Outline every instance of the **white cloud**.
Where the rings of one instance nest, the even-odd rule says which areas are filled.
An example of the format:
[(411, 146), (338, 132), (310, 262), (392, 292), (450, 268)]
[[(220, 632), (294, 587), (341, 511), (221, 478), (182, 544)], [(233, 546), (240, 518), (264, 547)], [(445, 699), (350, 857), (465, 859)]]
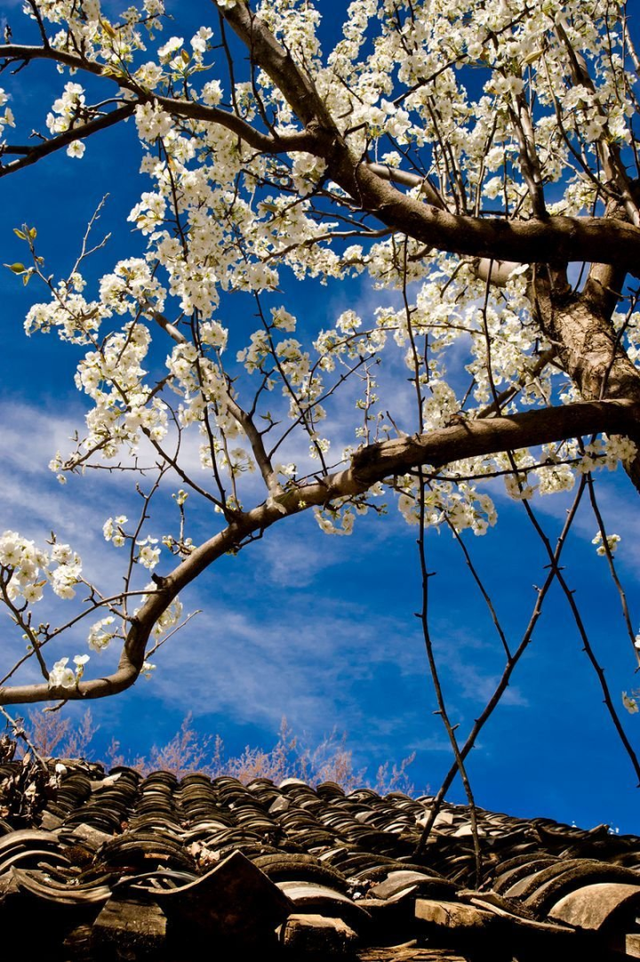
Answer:
[(237, 602), (216, 600), (215, 594), (195, 599), (199, 606), (207, 605), (206, 612), (196, 620), (158, 656), (159, 669), (153, 683), (160, 697), (174, 704), (178, 702), (198, 714), (218, 712), (242, 722), (257, 721), (274, 725), (284, 714), (295, 727), (311, 727), (320, 732), (332, 727), (332, 718), (348, 729), (362, 709), (359, 694), (388, 665), (397, 661), (403, 623), (378, 617), (373, 625), (362, 607), (352, 602), (322, 599), (303, 591), (285, 596), (276, 591), (255, 601), (250, 593), (243, 596), (239, 583)]

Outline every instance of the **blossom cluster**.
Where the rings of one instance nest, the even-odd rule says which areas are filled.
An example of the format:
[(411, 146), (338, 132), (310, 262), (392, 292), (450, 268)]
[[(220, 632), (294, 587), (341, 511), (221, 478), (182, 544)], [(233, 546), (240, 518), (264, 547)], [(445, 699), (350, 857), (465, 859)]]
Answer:
[(622, 538), (616, 533), (606, 536), (606, 548), (603, 539), (602, 533), (600, 530), (592, 540), (592, 544), (596, 546), (596, 553), (600, 556), (613, 555)]
[(417, 479), (410, 474), (397, 478), (396, 487), (399, 492), (398, 508), (408, 524), (417, 525), (423, 520), (425, 527), (439, 528), (445, 526), (449, 526), (458, 533), (468, 529), (478, 536), (484, 535), (497, 521), (497, 513), (493, 501), (489, 495), (478, 491), (476, 485), (463, 481), (457, 483), (450, 481), (431, 481), (424, 495), (424, 504), (422, 508)]
[(0, 108), (4, 107), (4, 111), (0, 115), (0, 145), (3, 141), (2, 140), (5, 126), (15, 127), (15, 119), (12, 109), (5, 104), (7, 104), (8, 96), (4, 89), (0, 88)]
[(90, 655), (75, 655), (73, 661), (75, 670), (68, 666), (69, 658), (64, 657), (55, 662), (52, 669), (49, 674), (49, 687), (75, 688), (82, 677), (85, 665), (90, 659)]
[(19, 603), (34, 604), (42, 599), (44, 587), (48, 584), (59, 598), (68, 599), (75, 597), (77, 583), (81, 582), (82, 563), (79, 555), (72, 550), (69, 545), (54, 542), (49, 551), (39, 548), (35, 542), (7, 529), (0, 537), (0, 566), (5, 576), (5, 588), (7, 596), (12, 602)]

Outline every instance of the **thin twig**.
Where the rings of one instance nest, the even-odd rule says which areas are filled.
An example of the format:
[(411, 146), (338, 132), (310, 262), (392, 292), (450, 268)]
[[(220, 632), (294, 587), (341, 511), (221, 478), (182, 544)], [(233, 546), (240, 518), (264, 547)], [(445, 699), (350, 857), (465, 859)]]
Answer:
[[(554, 564), (550, 568), (542, 587), (538, 588), (536, 600), (528, 625), (517, 648), (507, 663), (491, 697), (474, 723), (460, 752), (463, 761), (477, 742), (477, 738), (499, 703), (508, 686), (515, 668), (532, 641), (534, 631), (542, 612), (545, 599), (557, 575), (559, 561), (565, 542), (574, 520), (586, 486), (586, 479), (582, 478), (575, 498), (553, 552)], [(458, 771), (458, 766), (455, 762), (449, 770), (432, 802), (429, 814), (416, 850), (417, 856), (423, 853), (435, 821), (447, 793)]]

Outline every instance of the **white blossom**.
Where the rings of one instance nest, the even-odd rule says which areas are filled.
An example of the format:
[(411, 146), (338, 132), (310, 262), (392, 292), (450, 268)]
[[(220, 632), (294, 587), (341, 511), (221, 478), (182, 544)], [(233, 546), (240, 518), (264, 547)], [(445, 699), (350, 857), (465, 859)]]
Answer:
[[(622, 538), (617, 534), (612, 534), (607, 536), (606, 541), (610, 555), (614, 554)], [(602, 532), (599, 531), (592, 540), (592, 544), (597, 546), (596, 553), (600, 556), (605, 556), (607, 551), (603, 543)]]
[(64, 657), (55, 663), (49, 675), (49, 687), (75, 688), (76, 684), (76, 675), (72, 669), (66, 667), (70, 658)]
[(98, 652), (107, 648), (112, 640), (115, 636), (117, 632), (109, 630), (115, 619), (113, 616), (106, 616), (93, 624), (89, 630), (88, 639), (88, 644), (91, 649)]

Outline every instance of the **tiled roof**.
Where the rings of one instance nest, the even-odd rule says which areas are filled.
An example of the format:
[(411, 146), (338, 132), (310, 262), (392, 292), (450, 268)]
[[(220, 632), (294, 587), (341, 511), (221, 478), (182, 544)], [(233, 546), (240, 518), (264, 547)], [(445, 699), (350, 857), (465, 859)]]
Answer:
[[(342, 956), (373, 962), (491, 960), (612, 959), (640, 958), (640, 837), (610, 835), (604, 826), (589, 832), (543, 819), (524, 820), (478, 809), (478, 821), (483, 860), (483, 881), (476, 887), (474, 849), (468, 808), (445, 803), (423, 855), (415, 854), (432, 799), (393, 792), (383, 797), (368, 788), (347, 794), (334, 782), (312, 787), (293, 779), (278, 785), (261, 778), (245, 786), (233, 778), (192, 774), (180, 779), (163, 770), (144, 777), (130, 768), (116, 768), (107, 776), (99, 766), (71, 762), (39, 812), (21, 780), (21, 762), (0, 764), (0, 797), (11, 798), (0, 824), (0, 919), (37, 958), (52, 962), (153, 959), (168, 962), (236, 957), (233, 952), (250, 949), (254, 957), (324, 960)], [(24, 805), (15, 807), (16, 785)]]

